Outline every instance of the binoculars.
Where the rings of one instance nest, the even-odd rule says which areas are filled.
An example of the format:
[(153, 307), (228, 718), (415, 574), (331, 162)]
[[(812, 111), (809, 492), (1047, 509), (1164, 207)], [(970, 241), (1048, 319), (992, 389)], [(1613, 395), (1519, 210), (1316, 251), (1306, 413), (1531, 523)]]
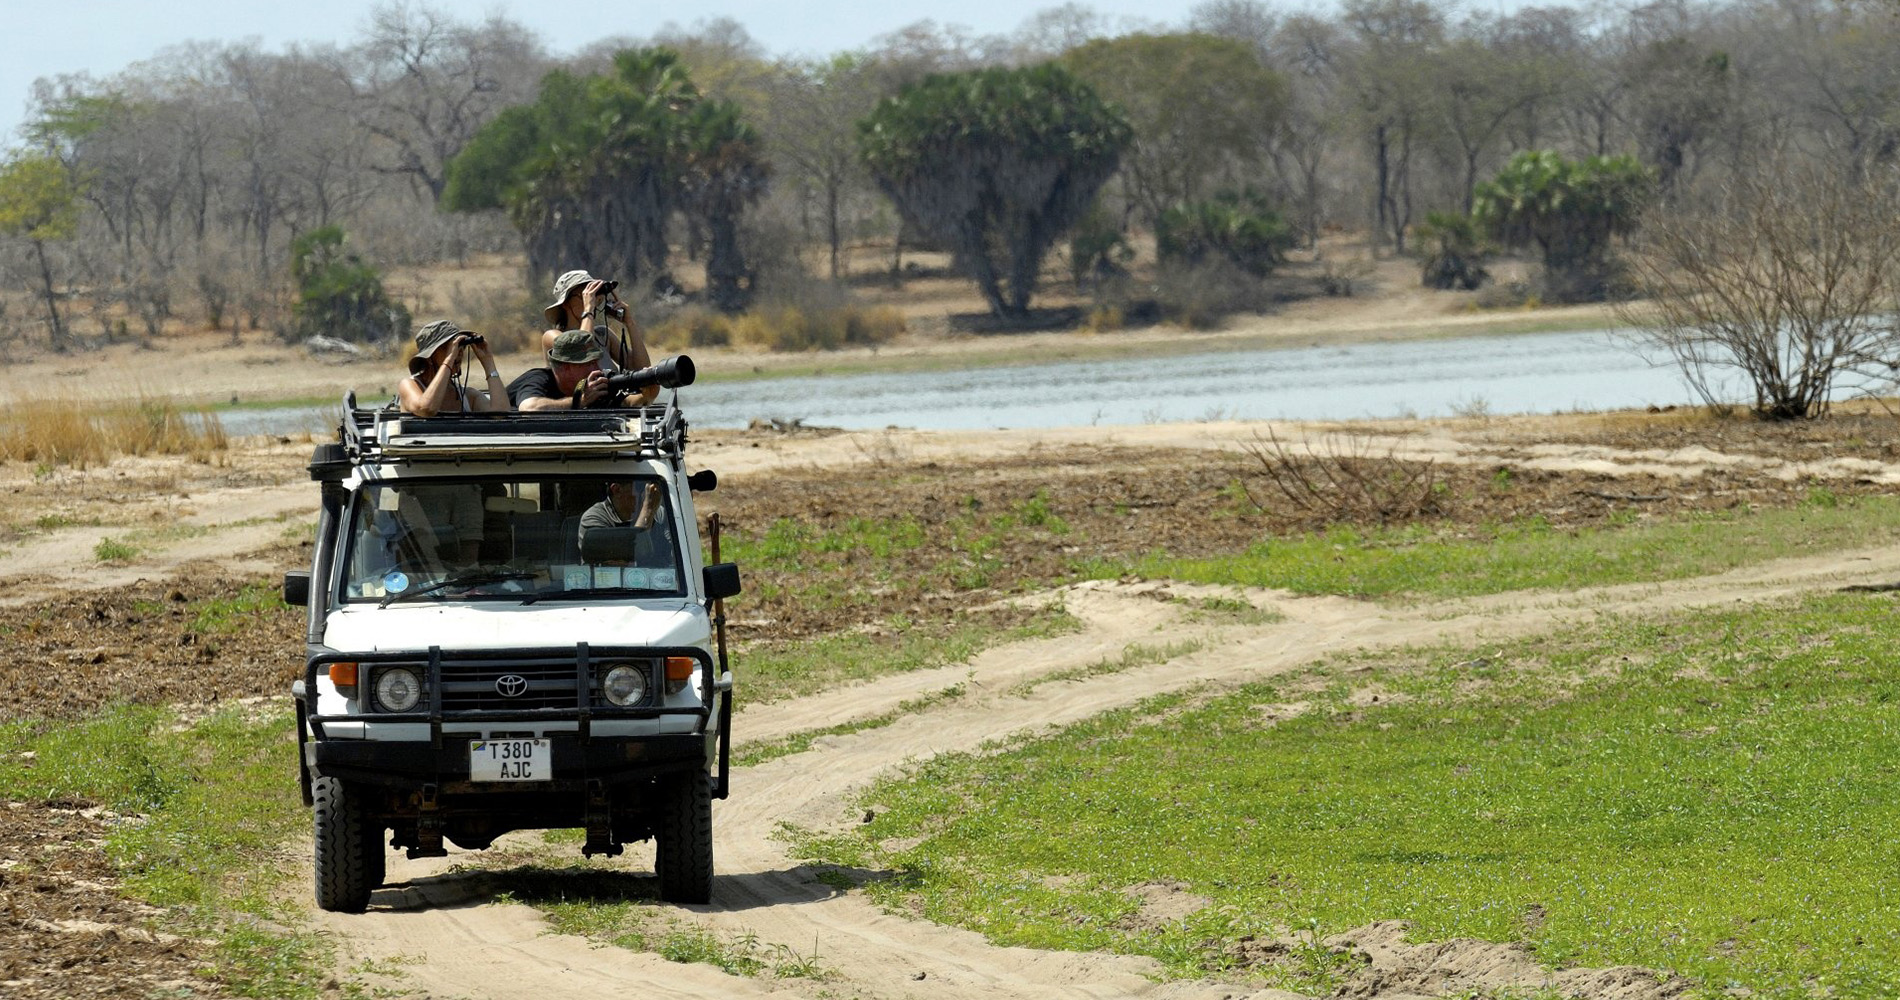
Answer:
[(610, 393), (622, 393), (636, 391), (655, 384), (662, 388), (673, 388), (693, 384), (697, 372), (690, 356), (680, 355), (665, 359), (646, 368), (617, 373), (609, 377), (607, 384)]

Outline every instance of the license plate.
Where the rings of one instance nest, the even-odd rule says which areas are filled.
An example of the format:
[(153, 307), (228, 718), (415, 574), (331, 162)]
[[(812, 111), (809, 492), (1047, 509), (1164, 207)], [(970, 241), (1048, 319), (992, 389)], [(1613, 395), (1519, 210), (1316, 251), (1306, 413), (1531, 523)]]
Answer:
[(473, 740), (470, 744), (470, 781), (501, 782), (550, 780), (552, 767), (550, 740), (544, 739), (503, 739), (499, 740)]

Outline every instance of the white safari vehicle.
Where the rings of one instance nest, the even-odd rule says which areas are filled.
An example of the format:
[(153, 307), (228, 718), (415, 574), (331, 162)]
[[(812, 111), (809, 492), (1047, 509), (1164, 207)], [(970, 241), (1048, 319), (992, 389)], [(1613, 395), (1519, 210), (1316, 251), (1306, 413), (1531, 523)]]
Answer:
[(349, 397), (338, 443), (317, 446), (309, 471), (322, 490), (319, 529), (311, 571), (286, 575), (284, 598), (308, 606), (307, 668), (296, 686), (304, 799), (314, 810), (316, 899), (325, 910), (362, 911), (384, 878), (385, 843), (414, 857), (444, 856), (444, 841), (479, 850), (513, 829), (581, 828), (584, 854), (619, 854), (622, 844), (655, 838), (660, 897), (673, 902), (708, 902), (713, 878), (710, 800), (727, 794), (732, 678), (724, 656), (722, 599), (740, 591), (737, 567), (704, 560), (692, 494), (715, 487), (713, 473), (684, 474), (685, 422), (674, 402), (629, 409), (423, 417), (357, 408)]

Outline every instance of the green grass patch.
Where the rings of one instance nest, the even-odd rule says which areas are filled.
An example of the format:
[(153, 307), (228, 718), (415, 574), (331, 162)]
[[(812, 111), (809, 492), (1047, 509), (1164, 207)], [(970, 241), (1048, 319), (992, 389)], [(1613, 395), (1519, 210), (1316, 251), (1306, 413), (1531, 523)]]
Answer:
[(796, 570), (805, 566), (814, 553), (844, 553), (858, 559), (867, 557), (882, 561), (921, 546), (924, 541), (923, 526), (914, 519), (878, 519), (852, 518), (838, 531), (822, 531), (809, 524), (780, 517), (769, 525), (763, 535), (752, 539), (737, 531), (729, 532), (723, 540), (722, 558), (764, 571)]
[(33, 527), (41, 531), (51, 531), (74, 526), (96, 526), (101, 522), (96, 518), (80, 518), (57, 513), (39, 515), (33, 522)]
[(167, 910), (166, 929), (213, 941), (208, 974), (238, 996), (302, 998), (322, 995), (330, 952), (317, 936), (282, 931), (283, 905), (274, 891), (273, 850), (308, 819), (298, 797), (293, 722), (287, 709), (256, 718), (231, 709), (183, 726), (172, 712), (152, 707), (117, 705), (82, 723), (22, 721), (0, 725), (0, 800), (99, 805), (138, 821), (115, 824), (105, 844), (106, 855), (122, 875), (128, 895)]
[[(1355, 659), (1203, 702), (1175, 695), (991, 755), (941, 756), (867, 793), (878, 818), (847, 836), (805, 840), (800, 853), (822, 861), (891, 871), (868, 892), (1010, 945), (1147, 952), (1183, 976), (1231, 966), (1239, 937), (1305, 927), (1322, 935), (1393, 917), (1413, 921), (1413, 941), (1461, 937), (1529, 941), (1542, 961), (1561, 966), (1643, 965), (1689, 976), (1710, 997), (1739, 986), (1765, 997), (1887, 997), (1900, 988), (1900, 909), (1886, 891), (1900, 858), (1900, 634), (1887, 596), (1831, 595), (1797, 603), (1650, 620), (1616, 620), (1487, 650), (1445, 649)], [(1214, 905), (1166, 926), (1127, 930), (1136, 902), (1123, 890), (1157, 880), (1181, 881)], [(1279, 970), (1295, 986), (1324, 989), (1331, 970)], [(1292, 700), (1312, 706), (1302, 715), (1262, 711)]]
[(1709, 514), (1571, 533), (1554, 530), (1539, 520), (1494, 526), (1477, 538), (1446, 538), (1428, 526), (1366, 531), (1343, 527), (1321, 534), (1264, 541), (1234, 555), (1205, 558), (1177, 558), (1162, 552), (1131, 560), (1096, 561), (1081, 567), (1087, 576), (1110, 579), (1131, 574), (1189, 582), (1289, 589), (1297, 593), (1379, 597), (1406, 594), (1459, 597), (1529, 589), (1578, 587), (1671, 580), (1711, 574), (1765, 561), (1888, 543), (1900, 538), (1900, 501), (1884, 497), (1851, 498), (1815, 493), (1806, 504), (1792, 508)]
[(1285, 620), (1285, 613), (1273, 608), (1260, 608), (1244, 598), (1215, 596), (1194, 598), (1175, 598), (1174, 600), (1188, 609), (1187, 620), (1218, 625), (1230, 625), (1253, 626), (1278, 623)]
[(125, 542), (108, 537), (100, 539), (94, 546), (94, 555), (96, 560), (102, 562), (127, 562), (139, 555), (139, 549)]
[(962, 662), (997, 644), (1073, 633), (1082, 627), (1080, 621), (1057, 605), (1039, 610), (1029, 622), (1004, 630), (981, 624), (953, 624), (940, 628), (924, 628), (904, 619), (894, 619), (877, 631), (835, 634), (808, 641), (754, 648), (743, 653), (745, 680), (740, 696), (744, 703), (766, 703), (809, 694), (858, 681)]
[(264, 581), (253, 581), (245, 584), (234, 595), (209, 600), (196, 605), (194, 615), (188, 627), (193, 632), (204, 634), (228, 634), (254, 628), (266, 628), (273, 624), (270, 619), (281, 614), (284, 605), (280, 587)]

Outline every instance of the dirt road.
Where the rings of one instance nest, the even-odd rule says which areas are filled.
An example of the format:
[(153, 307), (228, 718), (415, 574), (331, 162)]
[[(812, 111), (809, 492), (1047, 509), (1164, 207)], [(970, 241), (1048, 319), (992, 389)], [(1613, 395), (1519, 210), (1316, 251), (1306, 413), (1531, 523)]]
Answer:
[[(857, 894), (835, 890), (786, 853), (775, 833), (784, 822), (825, 832), (861, 821), (851, 793), (905, 762), (1084, 719), (1173, 689), (1227, 687), (1293, 670), (1333, 652), (1445, 641), (1494, 642), (1601, 615), (1772, 599), (1806, 591), (1893, 579), (1900, 571), (1900, 547), (1847, 556), (1789, 561), (1686, 582), (1428, 604), (1400, 611), (1348, 600), (1256, 592), (1249, 599), (1286, 616), (1273, 624), (1216, 628), (1182, 619), (1178, 603), (1156, 599), (1158, 590), (1195, 597), (1197, 589), (1155, 584), (1092, 583), (1069, 588), (1058, 596), (1088, 627), (1079, 634), (995, 648), (965, 665), (908, 675), (743, 712), (734, 723), (741, 742), (886, 712), (920, 694), (962, 684), (965, 694), (881, 729), (820, 740), (812, 750), (735, 772), (733, 797), (716, 807), (717, 903), (678, 911), (685, 923), (815, 954), (829, 979), (746, 979), (548, 932), (537, 910), (492, 898), (506, 889), (506, 876), (454, 869), (461, 858), (419, 862), (390, 858), (391, 887), (378, 891), (365, 915), (312, 914), (339, 944), (347, 966), (370, 962), (402, 970), (394, 985), (436, 996), (590, 998), (615, 989), (665, 997), (790, 996), (1083, 998), (1088, 997), (1219, 998), (1288, 996), (1217, 982), (1155, 983), (1156, 964), (1144, 958), (993, 947), (978, 935), (884, 913)], [(1369, 928), (1357, 936), (1385, 941), (1366, 952), (1386, 962), (1375, 996), (1447, 995), (1466, 989), (1535, 989), (1554, 984), (1534, 964), (1507, 947), (1466, 942), (1453, 949), (1406, 949), (1391, 928)], [(1023, 693), (1022, 682), (1119, 655), (1128, 643), (1158, 644), (1201, 640), (1197, 652), (1130, 674), (1045, 683)], [(1669, 996), (1676, 989), (1636, 970), (1572, 970), (1563, 985), (1594, 984), (1591, 996)], [(651, 858), (634, 852), (606, 867), (634, 885), (645, 880)]]

